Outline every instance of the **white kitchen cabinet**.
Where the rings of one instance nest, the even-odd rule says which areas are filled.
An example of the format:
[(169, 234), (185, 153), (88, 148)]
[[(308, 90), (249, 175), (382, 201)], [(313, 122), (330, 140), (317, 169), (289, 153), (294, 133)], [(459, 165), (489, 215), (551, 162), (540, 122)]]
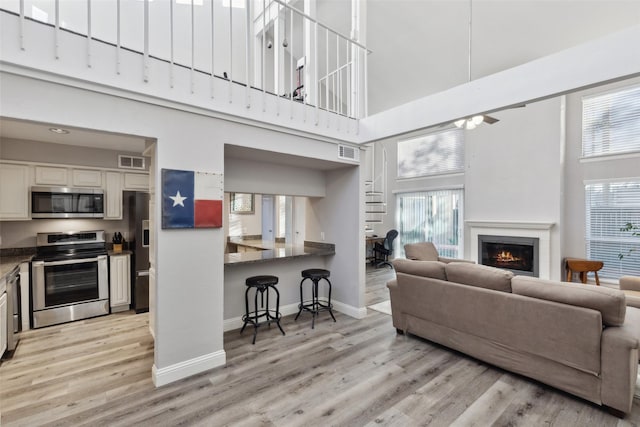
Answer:
[(72, 180), (73, 186), (82, 187), (102, 187), (102, 172), (98, 170), (72, 169)]
[(130, 269), (130, 254), (110, 255), (110, 304), (112, 312), (128, 310), (131, 302)]
[(118, 172), (106, 172), (105, 177), (105, 212), (104, 219), (122, 219), (123, 212), (122, 205), (122, 175)]
[(124, 190), (142, 190), (147, 191), (149, 188), (149, 174), (124, 173)]
[(4, 354), (7, 348), (7, 341), (8, 337), (7, 326), (7, 296), (6, 291), (0, 295), (0, 358)]
[(68, 169), (63, 167), (39, 166), (35, 166), (35, 181), (36, 185), (45, 185), (68, 186)]
[(2, 163), (0, 165), (0, 220), (24, 220), (29, 219), (29, 196), (30, 192), (29, 167), (25, 165)]

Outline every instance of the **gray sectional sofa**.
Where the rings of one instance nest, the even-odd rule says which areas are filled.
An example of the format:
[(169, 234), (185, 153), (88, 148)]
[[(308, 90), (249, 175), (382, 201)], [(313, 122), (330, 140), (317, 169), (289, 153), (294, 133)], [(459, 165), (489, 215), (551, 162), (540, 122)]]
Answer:
[(598, 404), (612, 408), (614, 413), (630, 413), (637, 378), (640, 319), (640, 309), (626, 307), (624, 293), (614, 289), (574, 283), (558, 282), (523, 276), (514, 276), (508, 271), (476, 264), (398, 259), (393, 262), (397, 277), (387, 284), (390, 291), (393, 324), (399, 333), (410, 333), (438, 343), (499, 367), (534, 379)]

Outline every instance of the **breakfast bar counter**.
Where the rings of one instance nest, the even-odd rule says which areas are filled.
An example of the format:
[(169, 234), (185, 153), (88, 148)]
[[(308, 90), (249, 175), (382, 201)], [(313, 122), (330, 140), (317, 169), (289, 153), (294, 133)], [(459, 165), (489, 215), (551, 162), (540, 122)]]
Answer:
[[(313, 268), (330, 269), (335, 253), (335, 245), (331, 244), (305, 241), (303, 245), (296, 245), (258, 240), (245, 240), (230, 238), (227, 247), (231, 252), (224, 255), (224, 331), (242, 328), (243, 324), (242, 317), (245, 313), (245, 303), (246, 279), (253, 276), (268, 275), (278, 277), (278, 282), (276, 286), (280, 296), (280, 313), (285, 316), (297, 313), (300, 300), (300, 284), (302, 271)], [(310, 316), (301, 316), (300, 322), (311, 322)], [(288, 319), (282, 325), (286, 332)], [(336, 286), (343, 286), (339, 281)], [(247, 333), (249, 340), (252, 333)]]
[(251, 263), (262, 263), (277, 260), (314, 256), (320, 256), (335, 255), (335, 245), (324, 243), (305, 241), (304, 246), (298, 246), (289, 244), (279, 243), (261, 240), (235, 240), (231, 239), (230, 243), (246, 250), (241, 252), (226, 253), (224, 257), (224, 265), (230, 267)]

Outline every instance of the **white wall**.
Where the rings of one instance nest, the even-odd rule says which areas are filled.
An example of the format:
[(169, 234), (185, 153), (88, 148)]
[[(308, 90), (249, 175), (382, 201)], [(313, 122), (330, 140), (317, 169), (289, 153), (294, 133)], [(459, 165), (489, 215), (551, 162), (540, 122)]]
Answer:
[[(373, 52), (369, 58), (369, 114), (375, 113), (449, 88), (467, 82), (469, 57), (468, 36), (469, 2), (438, 0), (397, 0), (393, 1), (370, 1), (367, 5), (367, 45)], [(472, 29), (472, 79), (495, 73), (637, 24), (640, 20), (640, 2), (621, 0), (582, 0), (570, 1), (506, 0), (482, 1), (474, 0), (473, 4)]]
[[(2, 73), (0, 81), (2, 112), (6, 117), (149, 137), (157, 140), (154, 172), (155, 186), (159, 188), (162, 168), (217, 172), (225, 171), (224, 143), (262, 148), (294, 155), (323, 159), (335, 159), (336, 149), (334, 144), (299, 137), (135, 101), (6, 73)], [(157, 282), (155, 348), (154, 366), (157, 379), (173, 379), (220, 365), (226, 360), (223, 345), (223, 265), (224, 229), (169, 230), (155, 229), (154, 233)], [(340, 259), (341, 268), (335, 270), (335, 278), (345, 286), (358, 286), (353, 278), (361, 259), (357, 251), (348, 250), (357, 239), (357, 227), (345, 228), (327, 221), (327, 229), (337, 246), (344, 245)], [(325, 204), (326, 218), (357, 217), (359, 189), (353, 184), (332, 189)], [(161, 218), (161, 192), (157, 191), (155, 203), (155, 218)]]
[(282, 195), (321, 197), (325, 195), (325, 176), (323, 171), (286, 165), (234, 158), (226, 158), (225, 163), (225, 190), (231, 192), (239, 192)]
[[(329, 260), (326, 267), (331, 270), (334, 298), (350, 307), (352, 311), (341, 309), (356, 317), (364, 317), (366, 313), (364, 294), (364, 230), (361, 226), (363, 222), (364, 190), (364, 179), (361, 175), (359, 168), (352, 167), (333, 170), (327, 172), (327, 193), (325, 198), (311, 198), (308, 211), (313, 211), (317, 220), (317, 228), (307, 228), (307, 240), (318, 241), (324, 241), (336, 244), (336, 255)], [(320, 234), (324, 232), (324, 240)]]

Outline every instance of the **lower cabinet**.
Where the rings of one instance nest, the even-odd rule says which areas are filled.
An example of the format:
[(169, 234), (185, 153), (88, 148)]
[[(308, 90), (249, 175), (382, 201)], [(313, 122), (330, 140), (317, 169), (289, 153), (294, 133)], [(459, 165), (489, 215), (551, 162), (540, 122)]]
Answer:
[(112, 312), (123, 311), (128, 310), (131, 302), (130, 263), (130, 254), (110, 255), (110, 304)]

